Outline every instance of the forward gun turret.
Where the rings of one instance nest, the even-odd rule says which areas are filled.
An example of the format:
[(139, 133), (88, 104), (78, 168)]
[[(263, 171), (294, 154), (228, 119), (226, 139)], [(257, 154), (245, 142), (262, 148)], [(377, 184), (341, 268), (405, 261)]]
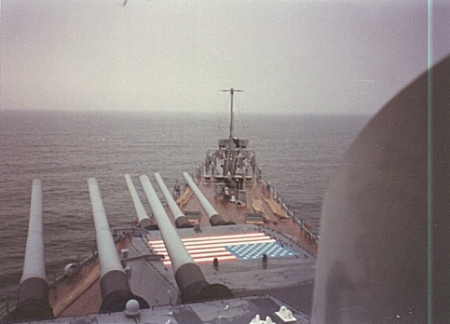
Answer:
[(6, 321), (24, 321), (40, 319), (53, 319), (53, 311), (49, 303), (49, 289), (46, 276), (44, 253), (43, 226), (43, 202), (42, 181), (37, 179), (33, 181), (31, 198), (30, 215), (26, 248), (22, 275), (19, 287), (17, 306), (16, 309), (5, 318)]
[(160, 173), (155, 173), (154, 175), (163, 194), (167, 202), (170, 209), (175, 220), (175, 224), (177, 228), (184, 228), (193, 227), (189, 222), (189, 221), (185, 215), (181, 210), (173, 198), (164, 182), (159, 174)]
[(211, 204), (202, 193), (190, 176), (187, 172), (184, 172), (183, 175), (188, 184), (192, 190), (199, 201), (206, 214), (208, 215), (211, 226), (235, 224), (232, 222), (226, 222), (223, 218), (214, 208)]
[(184, 303), (188, 303), (211, 300), (229, 298), (233, 297), (232, 293), (226, 286), (219, 284), (209, 284), (206, 280), (201, 270), (191, 257), (187, 251), (177, 232), (171, 223), (154, 189), (147, 176), (143, 174), (140, 178), (141, 183), (152, 209), (153, 214), (158, 224), (161, 235), (172, 263), (176, 281), (181, 293), (181, 298)]
[(137, 300), (141, 309), (150, 307), (146, 301), (140, 297), (133, 294), (130, 288), (127, 276), (120, 261), (110, 230), (97, 182), (95, 178), (88, 179), (90, 197), (92, 205), (96, 234), (97, 244), (101, 273), (100, 285), (102, 297), (102, 303), (100, 309), (100, 313), (116, 312), (125, 310), (127, 302), (132, 299)]

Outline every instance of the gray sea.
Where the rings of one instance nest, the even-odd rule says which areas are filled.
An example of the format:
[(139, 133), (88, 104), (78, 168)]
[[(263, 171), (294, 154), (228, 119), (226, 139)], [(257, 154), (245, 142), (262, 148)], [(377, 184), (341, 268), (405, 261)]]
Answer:
[[(44, 190), (44, 227), (47, 274), (50, 280), (61, 273), (66, 264), (90, 256), (96, 242), (87, 182), (90, 177), (97, 178), (111, 228), (129, 226), (136, 216), (123, 174), (128, 173), (134, 177), (147, 173), (152, 180), (154, 172), (160, 172), (169, 188), (178, 180), (182, 183), (182, 171), (194, 172), (203, 160), (207, 149), (216, 147), (218, 138), (228, 138), (229, 124), (228, 114), (116, 112), (77, 112), (0, 110), (0, 253), (2, 257), (0, 264), (0, 302), (15, 299), (21, 275), (28, 223), (32, 180), (42, 178)], [(369, 116), (257, 115), (245, 114), (236, 116), (235, 136), (250, 140), (250, 145), (256, 152), (257, 160), (267, 179), (294, 214), (309, 223), (315, 232), (319, 233), (321, 203), (330, 178), (353, 140), (369, 119)]]

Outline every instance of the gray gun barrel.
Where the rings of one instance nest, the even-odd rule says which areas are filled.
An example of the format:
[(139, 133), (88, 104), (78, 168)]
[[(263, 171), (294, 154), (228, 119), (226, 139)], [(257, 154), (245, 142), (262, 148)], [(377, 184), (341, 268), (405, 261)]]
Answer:
[(139, 227), (145, 229), (155, 229), (152, 227), (154, 227), (139, 197), (131, 178), (129, 174), (125, 174), (125, 179), (133, 201), (135, 207), (139, 222)]
[(179, 207), (171, 195), (168, 189), (159, 173), (155, 173), (154, 175), (161, 190), (167, 202), (170, 209), (175, 220), (175, 224), (177, 228), (183, 228), (194, 227), (189, 222), (189, 221)]
[(24, 261), (23, 272), (19, 287), (17, 307), (9, 316), (8, 321), (19, 321), (45, 319), (50, 319), (54, 317), (52, 309), (49, 303), (49, 289), (46, 277), (45, 267), (44, 252), (43, 225), (43, 202), (42, 184), (41, 180), (37, 179), (33, 181), (32, 188), (28, 234)]
[(226, 286), (218, 284), (209, 284), (206, 280), (201, 270), (188, 253), (179, 236), (176, 230), (170, 221), (165, 210), (158, 197), (147, 175), (142, 175), (140, 178), (141, 183), (152, 209), (153, 214), (158, 224), (160, 232), (170, 258), (173, 268), (177, 284), (180, 289), (182, 301), (186, 303), (227, 298), (232, 297), (232, 293)]
[(139, 303), (141, 308), (149, 308), (148, 304), (142, 298), (134, 295), (131, 291), (128, 280), (118, 255), (113, 238), (110, 231), (109, 225), (104, 208), (99, 188), (95, 178), (89, 178), (88, 183), (96, 233), (97, 246), (101, 272), (100, 286), (102, 295), (102, 304), (100, 308), (100, 313), (105, 313), (121, 311), (125, 310), (126, 302), (131, 299), (136, 299)]
[(208, 216), (212, 226), (222, 225), (235, 224), (231, 222), (225, 222), (221, 215), (218, 213), (206, 198), (201, 192), (200, 190), (193, 180), (187, 172), (183, 172), (183, 175), (187, 182), (190, 187), (199, 201), (202, 207)]

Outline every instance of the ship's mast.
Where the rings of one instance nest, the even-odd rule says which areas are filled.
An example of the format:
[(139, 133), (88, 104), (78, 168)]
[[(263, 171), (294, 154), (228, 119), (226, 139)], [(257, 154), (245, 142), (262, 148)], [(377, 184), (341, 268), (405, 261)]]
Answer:
[(233, 139), (234, 127), (234, 121), (233, 102), (233, 98), (234, 92), (241, 92), (244, 90), (236, 90), (233, 88), (228, 89), (230, 90), (221, 90), (224, 92), (230, 92), (231, 98), (231, 108), (230, 125), (229, 144), (229, 148), (232, 148)]

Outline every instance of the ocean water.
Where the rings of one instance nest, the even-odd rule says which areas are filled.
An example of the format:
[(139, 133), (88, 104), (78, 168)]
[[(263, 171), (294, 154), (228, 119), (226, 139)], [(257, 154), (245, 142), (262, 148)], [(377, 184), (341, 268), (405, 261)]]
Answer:
[[(111, 228), (129, 226), (135, 217), (134, 207), (123, 176), (128, 172), (138, 185), (137, 176), (147, 174), (153, 179), (153, 172), (159, 172), (170, 189), (178, 179), (182, 184), (182, 171), (194, 172), (202, 162), (207, 149), (216, 147), (218, 138), (228, 138), (229, 127), (227, 114), (174, 113), (102, 112), (12, 111), (2, 110), (0, 114), (0, 228), (2, 262), (0, 264), (0, 300), (15, 300), (22, 270), (28, 223), (32, 180), (38, 178), (43, 181), (44, 197), (44, 230), (46, 266), (49, 279), (60, 274), (66, 264), (89, 256), (95, 244), (95, 234), (87, 182), (90, 177), (97, 178)], [(312, 225), (315, 232), (319, 232), (321, 203), (329, 180), (352, 141), (367, 122), (370, 116), (353, 116), (253, 115), (236, 115), (235, 135), (250, 140), (250, 146), (255, 150), (258, 162), (266, 177), (286, 204), (296, 216), (302, 218)], [(149, 213), (151, 208), (142, 199)]]

